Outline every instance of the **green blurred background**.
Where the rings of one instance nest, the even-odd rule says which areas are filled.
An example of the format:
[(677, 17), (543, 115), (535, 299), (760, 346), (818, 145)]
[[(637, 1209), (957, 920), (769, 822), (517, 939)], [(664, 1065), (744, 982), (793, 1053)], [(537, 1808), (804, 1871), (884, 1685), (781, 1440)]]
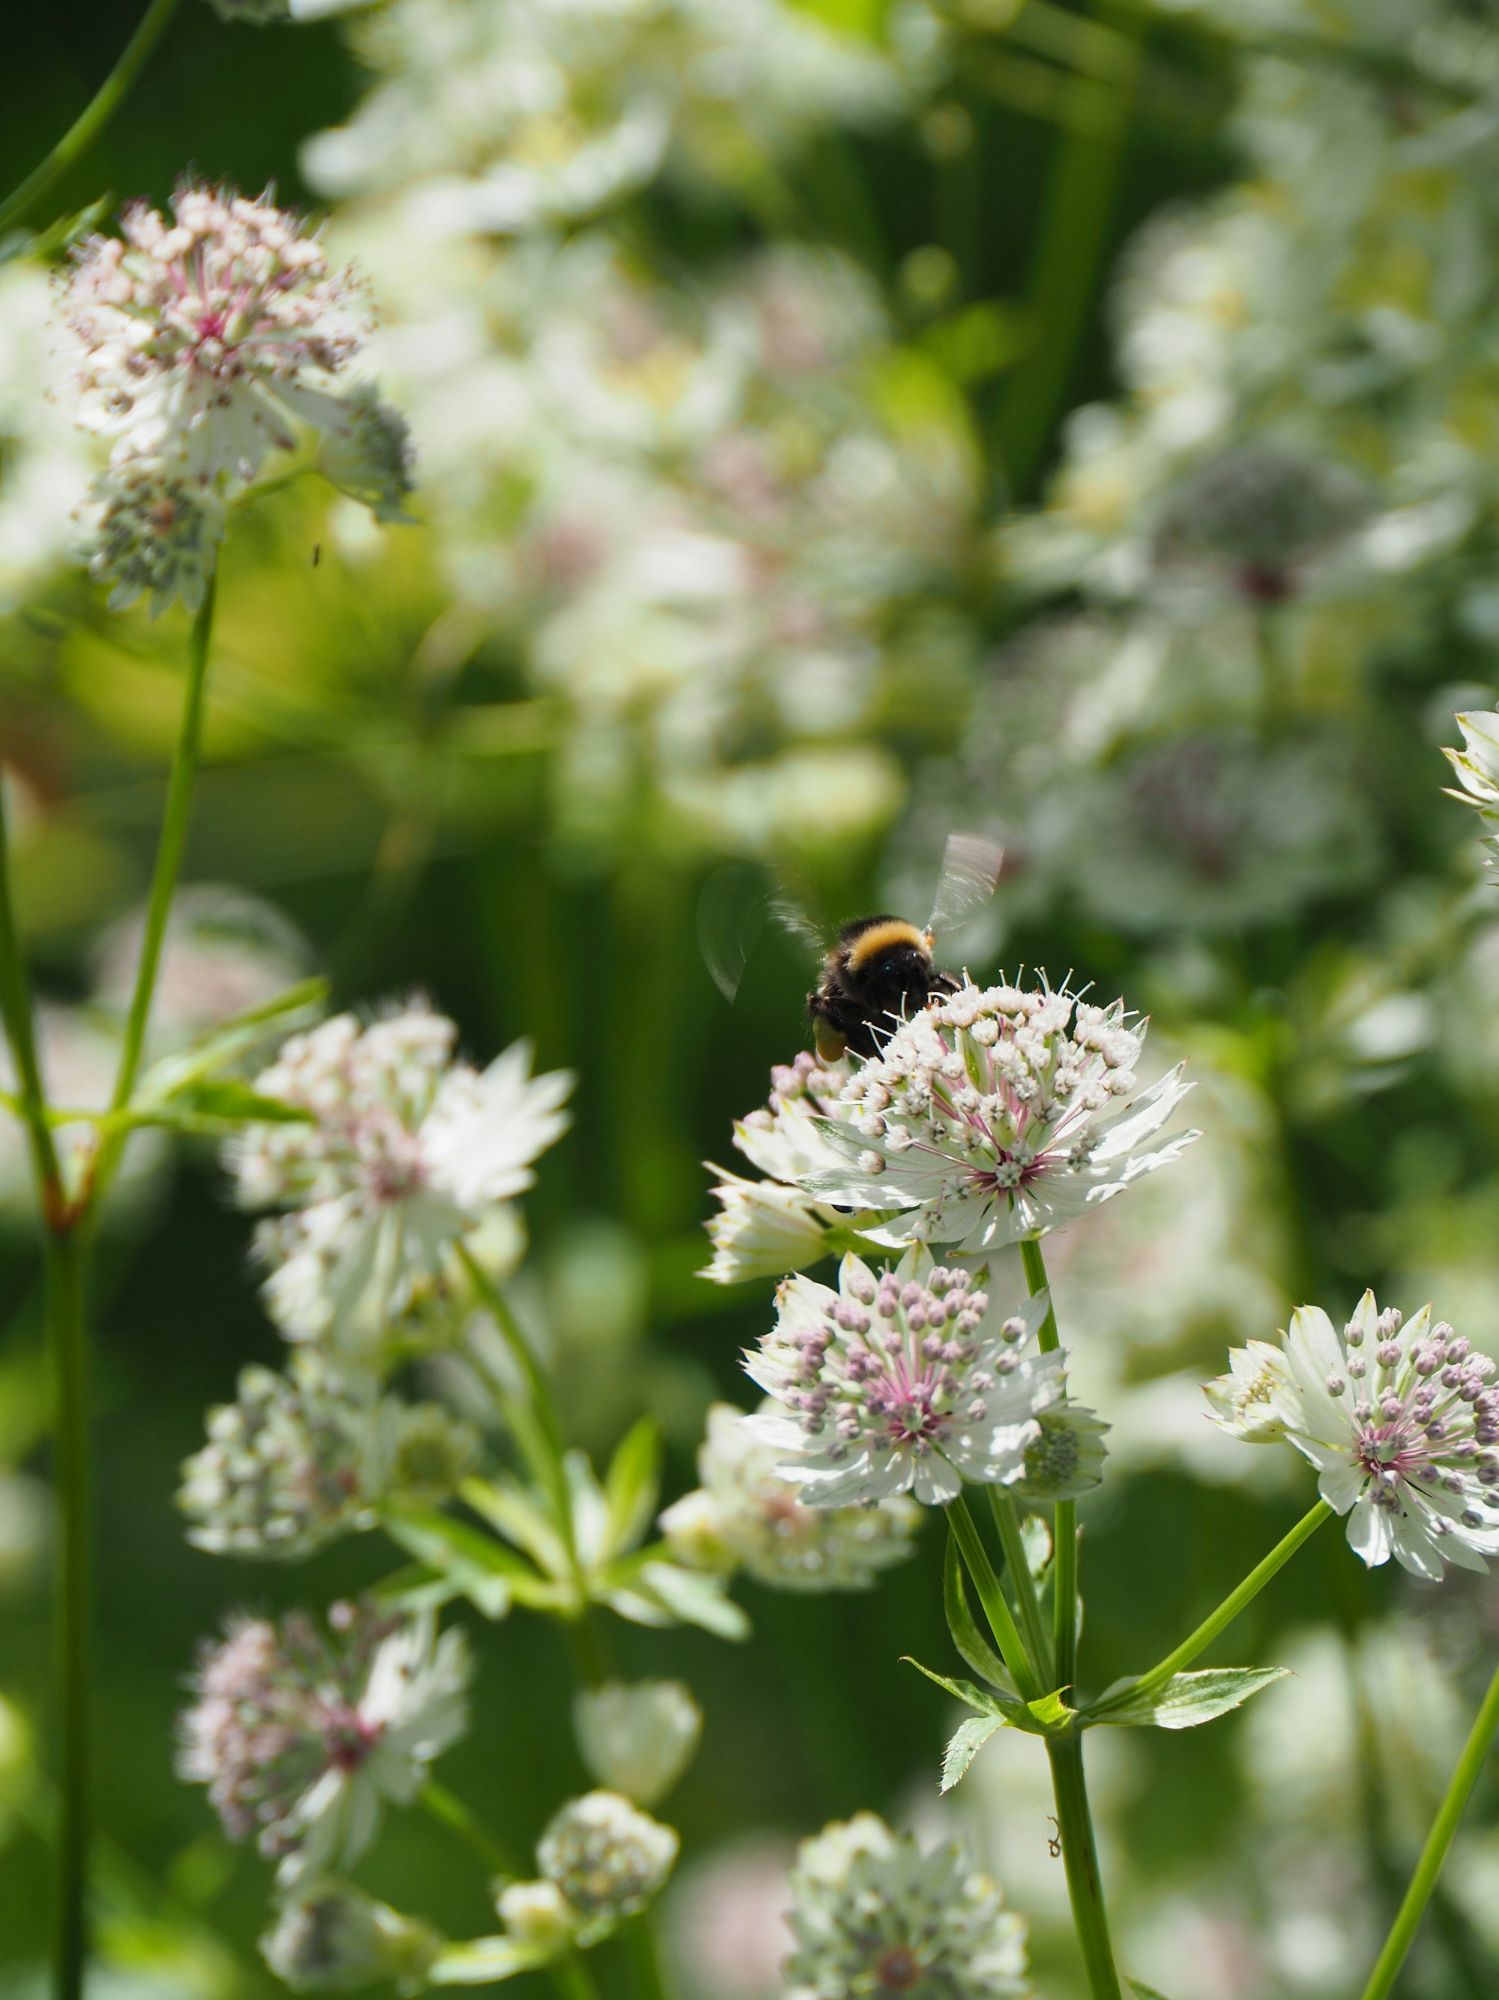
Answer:
[[(709, 980), (697, 943), (703, 890), (794, 856), (831, 914), (923, 905), (947, 830), (994, 831), (1012, 857), (993, 912), (961, 942), (973, 964), (1068, 968), (1153, 1015), (1153, 1044), (1191, 1059), (1207, 1135), (1183, 1167), (1059, 1242), (1057, 1296), (1083, 1390), (1116, 1425), (1113, 1475), (1086, 1509), (1084, 1676), (1106, 1678), (1160, 1655), (1299, 1514), (1308, 1481), (1209, 1430), (1194, 1386), (1304, 1297), (1344, 1311), (1366, 1283), (1410, 1309), (1428, 1296), (1482, 1347), (1499, 1319), (1499, 938), (1468, 819), (1441, 797), (1451, 712), (1499, 682), (1493, 578), (1499, 28), (1488, 6), (899, 6), (832, 0), (804, 11), (882, 69), (879, 90), (797, 94), (802, 69), (680, 68), (663, 156), (633, 180), (490, 227), (450, 212), (509, 147), (548, 171), (634, 62), (672, 70), (671, 49), (618, 39), (547, 144), (466, 103), (452, 159), (301, 174), (301, 146), (351, 117), (371, 82), (336, 19), (254, 33), (188, 0), (128, 105), (49, 205), (168, 193), (183, 168), (298, 201), (333, 201), (333, 239), (364, 262), (381, 309), (380, 370), (421, 451), (418, 524), (369, 537), (300, 484), (247, 512), (226, 554), (209, 734), (187, 874), (266, 898), (350, 1005), (424, 989), (483, 1058), (521, 1034), (579, 1075), (575, 1123), (529, 1198), (525, 1306), (550, 1337), (575, 1435), (600, 1455), (645, 1408), (666, 1428), (672, 1496), (688, 1486), (709, 1400), (748, 1401), (736, 1357), (766, 1324), (769, 1287), (704, 1284), (707, 1159), (797, 1046), (807, 967), (767, 931), (732, 1007)], [(1493, 1587), (1366, 1574), (1330, 1531), (1243, 1617), (1222, 1657), (1302, 1668), (1252, 1714), (1182, 1737), (1100, 1744), (1102, 1815), (1127, 1963), (1179, 2000), (1345, 1991), (1388, 1921), (1499, 1630)], [(244, 1360), (279, 1357), (213, 1160), (148, 1159), (102, 1245), (97, 1316), (102, 1880), (120, 1994), (251, 1995), (274, 1990), (255, 1953), (267, 1878), (171, 1775), (173, 1719), (197, 1641), (231, 1607), (325, 1602), (382, 1574), (389, 1553), (356, 1539), (295, 1570), (242, 1569), (187, 1548), (172, 1504), (178, 1467)], [(792, 1840), (862, 1805), (965, 1832), (1031, 1917), (1038, 1991), (1078, 1992), (1033, 1744), (995, 1746), (940, 1806), (935, 1771), (951, 1716), (900, 1655), (944, 1661), (937, 1535), (867, 1596), (791, 1598), (744, 1585), (752, 1643), (618, 1629), (622, 1667), (687, 1677), (708, 1711), (704, 1749), (672, 1805), (686, 1856), (672, 1914), (684, 1995), (756, 2000), (749, 1949), (725, 1969), (702, 1940), (765, 1933), (765, 1882)], [(95, 943), (142, 898), (180, 687), (183, 617), (109, 614), (55, 545), (12, 554), (20, 471), (54, 449), (23, 311), (0, 290), (0, 766), (24, 806), (19, 890), (40, 988), (73, 1022), (108, 1035)], [(10, 1161), (0, 1246), (0, 1989), (39, 1991), (48, 1895), (47, 1402), (34, 1248)], [(474, 1732), (450, 1783), (520, 1846), (579, 1782), (558, 1634), (523, 1616), (482, 1630)], [(8, 25), (0, 184), (18, 180), (105, 74), (131, 10), (106, 4), (22, 10)], [(1487, 1781), (1404, 1991), (1477, 2000), (1499, 1982), (1499, 1799)], [(391, 1821), (361, 1880), (459, 1935), (486, 1925), (485, 1885), (441, 1831), (408, 1815)], [(751, 555), (786, 601), (758, 628), (753, 586), (723, 609), (608, 570), (639, 495), (690, 573), (713, 560), (686, 532)], [(841, 320), (844, 264), (814, 266), (796, 302), (823, 344), (807, 367), (749, 336), (731, 306), (766, 246), (846, 259), (858, 298)], [(403, 29), (369, 54), (411, 86), (409, 132), (445, 131), (442, 19), (395, 0)], [(582, 520), (611, 550), (550, 572), (543, 537)], [(749, 440), (775, 463), (772, 525), (726, 451)], [(778, 648), (809, 648), (778, 684)]]

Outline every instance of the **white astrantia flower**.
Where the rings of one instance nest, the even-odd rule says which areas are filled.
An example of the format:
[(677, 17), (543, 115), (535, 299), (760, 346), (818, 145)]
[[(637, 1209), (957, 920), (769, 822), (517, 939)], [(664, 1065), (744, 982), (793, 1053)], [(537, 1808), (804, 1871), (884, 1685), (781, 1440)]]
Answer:
[(896, 1835), (879, 1816), (865, 1811), (801, 1844), (791, 1882), (791, 1925), (797, 1945), (786, 1967), (786, 2000), (847, 2000), (854, 1995), (903, 1995), (909, 2000), (1003, 2000), (1028, 1993), (1025, 1920), (1005, 1907), (1002, 1893), (991, 1877), (973, 1868), (956, 1843), (923, 1853), (914, 1835)]
[(358, 384), (349, 392), (323, 432), (318, 460), (319, 468), (330, 483), (370, 509), (375, 519), (382, 522), (409, 522), (412, 518), (405, 510), (405, 503), (414, 490), (415, 453), (408, 425), (402, 413), (380, 398), (374, 384)]
[(255, 1083), (260, 1092), (311, 1112), (313, 1120), (252, 1126), (232, 1144), (229, 1156), (243, 1207), (284, 1210), (257, 1231), (257, 1249), (271, 1269), (265, 1292), (273, 1315), (289, 1339), (327, 1339), (351, 1352), (368, 1352), (391, 1318), (409, 1309), (422, 1291), (441, 1282), (449, 1256), (499, 1207), (532, 1185), (534, 1159), (566, 1129), (563, 1103), (573, 1080), (565, 1071), (532, 1077), (530, 1045), (518, 1042), (481, 1072), (455, 1059), (456, 1026), (421, 1004), (364, 1025), (346, 1014), (290, 1039)]
[(231, 1621), (225, 1639), (204, 1651), (193, 1684), (198, 1700), (183, 1716), (179, 1771), (187, 1781), (203, 1783), (230, 1839), (254, 1837), (262, 1854), (278, 1863), (278, 1884), (291, 1888), (353, 1861), (371, 1844), (385, 1800), (407, 1804), (426, 1782), (429, 1766), (466, 1730), (471, 1657), (462, 1631), (438, 1633), (431, 1616), (406, 1617), (343, 1604), (333, 1606), (326, 1634), (307, 1614), (293, 1612), (278, 1622), (242, 1617)]
[(281, 1909), (273, 1926), (259, 1941), (262, 1954), (273, 1975), (296, 1992), (353, 1991), (389, 1981), (403, 1994), (424, 1991), (430, 1970), (442, 1948), (442, 1938), (427, 1925), (403, 1915), (344, 1883), (329, 1883), (305, 1890)]
[(585, 1764), (599, 1782), (644, 1806), (652, 1806), (675, 1785), (695, 1753), (702, 1731), (703, 1713), (688, 1687), (678, 1680), (631, 1683), (613, 1682), (580, 1691), (574, 1702), (575, 1728)]
[(95, 582), (109, 586), (108, 607), (122, 609), (144, 596), (149, 597), (151, 614), (155, 617), (177, 599), (194, 612), (201, 605), (225, 528), (225, 511), (220, 497), (173, 466), (146, 459), (112, 466), (96, 480), (84, 510), (85, 526), (80, 551)]
[(837, 1505), (911, 1492), (924, 1504), (946, 1505), (966, 1481), (1009, 1485), (1024, 1476), (1026, 1452), (1040, 1441), (1039, 1415), (1064, 1396), (1063, 1355), (1038, 1351), (1035, 1341), (1049, 1302), (1042, 1292), (1012, 1316), (1001, 1312), (980, 1279), (966, 1269), (938, 1266), (923, 1246), (908, 1252), (896, 1269), (876, 1272), (854, 1254), (843, 1258), (837, 1291), (800, 1275), (785, 1280), (777, 1292), (778, 1323), (746, 1360), (747, 1372), (781, 1407), (746, 1420), (779, 1455), (777, 1469), (810, 1505)]
[(334, 273), (320, 244), (299, 219), (263, 198), (248, 199), (227, 188), (182, 184), (173, 196), (170, 220), (140, 201), (125, 208), (118, 237), (94, 235), (80, 245), (62, 309), (76, 346), (81, 424), (113, 440), (113, 462), (147, 459), (204, 488), (254, 479), (268, 450), (291, 447), (299, 423), (319, 431), (342, 412), (343, 371), (363, 342), (369, 323), (358, 287), (348, 273)]
[(699, 1275), (724, 1285), (756, 1278), (780, 1276), (819, 1260), (830, 1249), (829, 1233), (849, 1220), (831, 1205), (819, 1203), (794, 1188), (772, 1180), (750, 1180), (718, 1167), (721, 1179), (709, 1190), (721, 1208), (706, 1224), (714, 1255)]
[(1339, 1514), (1348, 1516), (1349, 1544), (1371, 1568), (1394, 1557), (1407, 1571), (1432, 1580), (1441, 1578), (1446, 1562), (1482, 1572), (1499, 1545), (1499, 1387), (1491, 1384), (1497, 1365), (1424, 1307), (1408, 1321), (1395, 1308), (1381, 1311), (1368, 1290), (1341, 1333), (1319, 1307), (1297, 1309), (1275, 1367), (1261, 1354), (1212, 1387), (1226, 1428), (1254, 1443), (1284, 1436), (1318, 1468), (1320, 1497)]
[(810, 1052), (801, 1051), (789, 1065), (776, 1065), (771, 1072), (771, 1090), (767, 1105), (735, 1123), (733, 1143), (763, 1174), (776, 1181), (795, 1184), (810, 1173), (836, 1171), (845, 1164), (845, 1156), (824, 1137), (823, 1121), (836, 1112), (839, 1097), (855, 1073), (855, 1065), (848, 1058), (826, 1065)]
[(565, 1803), (549, 1822), (537, 1846), (537, 1860), (544, 1876), (556, 1886), (580, 1920), (580, 1935), (587, 1940), (601, 1935), (621, 1919), (637, 1913), (660, 1891), (675, 1862), (680, 1845), (678, 1835), (614, 1792), (598, 1790)]
[(1018, 1498), (1040, 1502), (1074, 1498), (1100, 1484), (1107, 1452), (1102, 1439), (1110, 1427), (1092, 1410), (1067, 1398), (1037, 1412), (1038, 1437), (1025, 1449), (1023, 1473), (1012, 1488)]
[(1195, 1132), (1156, 1142), (1156, 1135), (1190, 1088), (1178, 1067), (1141, 1092), (1135, 1076), (1145, 1037), (1145, 1023), (1131, 1023), (1120, 1002), (1101, 1008), (1064, 991), (1001, 984), (981, 989), (970, 984), (893, 1027), (880, 1055), (859, 1064), (817, 1130), (844, 1154), (845, 1165), (831, 1172), (815, 1167), (790, 1176), (811, 1195), (840, 1206), (888, 1211), (883, 1218), (859, 1223), (862, 1234), (881, 1244), (933, 1243), (973, 1253), (1044, 1233), (1178, 1157)]
[(1205, 1386), (1212, 1421), (1221, 1429), (1247, 1442), (1275, 1442), (1286, 1437), (1287, 1398), (1291, 1388), (1291, 1377), (1285, 1351), (1267, 1342), (1252, 1339), (1244, 1346), (1230, 1349), (1230, 1371)]
[[(759, 1436), (747, 1414), (726, 1404), (715, 1404), (708, 1411), (706, 1437), (697, 1457), (701, 1486), (663, 1511), (659, 1524), (674, 1555), (691, 1566), (728, 1571), (742, 1567), (755, 1579), (773, 1587), (801, 1591), (866, 1589), (883, 1569), (912, 1555), (921, 1512), (907, 1496), (896, 1495), (872, 1505), (807, 1506), (777, 1470), (782, 1451)], [(771, 1413), (780, 1407), (772, 1400), (763, 1407)]]
[(1456, 715), (1456, 720), (1464, 736), (1464, 747), (1461, 751), (1448, 748), (1444, 751), (1459, 779), (1462, 789), (1451, 794), (1474, 806), (1483, 821), (1490, 866), (1499, 865), (1499, 711), (1477, 711)]
[(509, 1882), (502, 1888), (496, 1900), (498, 1912), (509, 1936), (524, 1944), (545, 1947), (558, 1947), (572, 1936), (576, 1920), (573, 1910), (555, 1883), (547, 1880)]

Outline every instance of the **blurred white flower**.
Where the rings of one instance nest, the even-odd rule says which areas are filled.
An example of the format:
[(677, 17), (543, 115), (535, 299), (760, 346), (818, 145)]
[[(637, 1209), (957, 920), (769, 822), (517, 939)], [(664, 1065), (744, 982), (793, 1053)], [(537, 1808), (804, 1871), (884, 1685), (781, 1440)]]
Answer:
[(147, 595), (153, 617), (178, 600), (195, 612), (202, 603), (225, 528), (225, 509), (217, 493), (167, 465), (145, 458), (112, 466), (95, 481), (85, 508), (86, 526), (82, 547), (93, 580), (109, 586), (109, 608), (120, 609)]
[(894, 1495), (873, 1505), (807, 1506), (776, 1469), (782, 1453), (758, 1435), (745, 1413), (727, 1404), (713, 1404), (708, 1413), (705, 1441), (697, 1457), (702, 1487), (685, 1495), (662, 1513), (659, 1524), (675, 1556), (693, 1566), (730, 1570), (741, 1566), (760, 1582), (779, 1588), (803, 1591), (858, 1589), (871, 1587), (881, 1570), (912, 1555), (920, 1511), (908, 1497)]
[(59, 371), (52, 349), (56, 343), (51, 324), (53, 294), (47, 271), (19, 255), (0, 265), (0, 609), (13, 610), (31, 586), (68, 556), (76, 535), (75, 510), (92, 468), (89, 450), (57, 393)]
[(289, 1339), (330, 1339), (339, 1347), (368, 1353), (392, 1318), (410, 1308), (422, 1287), (440, 1282), (447, 1258), (494, 1210), (533, 1184), (532, 1162), (566, 1129), (567, 1072), (531, 1077), (529, 1044), (517, 1043), (481, 1073), (454, 1059), (455, 1025), (422, 1005), (362, 1025), (347, 1014), (291, 1039), (256, 1082), (259, 1092), (312, 1113), (312, 1122), (251, 1126), (229, 1149), (242, 1206), (286, 1210), (257, 1231), (258, 1250), (271, 1269), (266, 1288), (270, 1309)]
[(1019, 1313), (1005, 1316), (969, 1270), (936, 1266), (925, 1250), (912, 1249), (895, 1270), (877, 1273), (852, 1253), (842, 1261), (837, 1292), (800, 1275), (785, 1280), (777, 1292), (778, 1323), (745, 1362), (750, 1376), (780, 1407), (746, 1419), (752, 1431), (780, 1454), (777, 1468), (809, 1505), (837, 1505), (909, 1492), (924, 1504), (945, 1505), (958, 1495), (964, 1481), (1011, 1485), (1025, 1474), (1027, 1452), (1041, 1441), (1039, 1415), (1064, 1396), (1063, 1356), (1038, 1352), (1034, 1341), (1049, 1304), (1044, 1293), (1030, 1299)]
[(1476, 807), (1483, 822), (1491, 867), (1499, 864), (1499, 711), (1480, 711), (1457, 715), (1456, 719), (1464, 737), (1464, 750), (1445, 749), (1445, 753), (1458, 776), (1462, 790), (1454, 794)]
[(853, 1994), (909, 1993), (916, 2000), (942, 2000), (950, 1994), (966, 2000), (995, 2000), (1028, 1994), (1025, 1922), (1006, 1908), (998, 1884), (971, 1866), (956, 1843), (923, 1853), (914, 1835), (897, 1835), (876, 1815), (865, 1812), (802, 1843), (791, 1880), (793, 1903), (790, 1920), (797, 1947), (787, 1965), (787, 2000), (841, 2000)]
[(331, 1611), (326, 1635), (305, 1613), (290, 1613), (278, 1623), (242, 1617), (231, 1622), (225, 1639), (204, 1651), (192, 1684), (198, 1700), (183, 1716), (179, 1774), (204, 1785), (230, 1839), (255, 1837), (261, 1853), (278, 1863), (277, 1882), (288, 1888), (355, 1860), (374, 1838), (385, 1800), (408, 1804), (424, 1784), (431, 1762), (465, 1733), (471, 1663), (465, 1636), (455, 1628), (439, 1636), (430, 1616), (392, 1617), (340, 1604)]
[(549, 1880), (507, 1882), (497, 1898), (497, 1909), (508, 1935), (525, 1944), (546, 1948), (559, 1946), (571, 1937), (576, 1919), (571, 1907), (557, 1886)]
[(303, 1891), (281, 1909), (272, 1928), (260, 1940), (260, 1949), (273, 1975), (297, 1992), (353, 1991), (391, 1981), (403, 1995), (426, 1990), (427, 1976), (442, 1947), (442, 1939), (426, 1925), (401, 1914), (346, 1884), (327, 1884)]
[(670, 1873), (679, 1849), (678, 1835), (615, 1793), (600, 1790), (567, 1802), (551, 1819), (537, 1845), (537, 1860), (545, 1877), (557, 1887), (580, 1920), (580, 1935), (586, 1940), (603, 1934), (621, 1919), (639, 1912), (659, 1891)]
[(575, 1728), (585, 1764), (600, 1784), (645, 1806), (652, 1806), (676, 1784), (696, 1751), (703, 1724), (702, 1711), (686, 1685), (679, 1681), (645, 1681), (633, 1684), (613, 1682), (580, 1691), (574, 1702)]
[(1318, 1468), (1321, 1498), (1338, 1514), (1349, 1516), (1348, 1542), (1370, 1567), (1394, 1558), (1412, 1574), (1438, 1581), (1447, 1562), (1481, 1571), (1499, 1545), (1499, 1386), (1490, 1386), (1497, 1365), (1444, 1322), (1432, 1324), (1429, 1304), (1407, 1322), (1395, 1308), (1381, 1311), (1368, 1290), (1341, 1334), (1321, 1308), (1299, 1307), (1283, 1340), (1284, 1355), (1263, 1351), (1240, 1362), (1210, 1390), (1224, 1426), (1252, 1443), (1284, 1436)]
[(860, 1227), (873, 1241), (894, 1246), (917, 1240), (975, 1253), (1044, 1232), (1126, 1187), (1139, 1176), (1175, 1161), (1196, 1132), (1149, 1144), (1188, 1091), (1178, 1068), (1141, 1092), (1135, 1074), (1146, 1028), (1129, 1024), (1121, 1001), (1102, 1008), (1064, 991), (999, 984), (982, 990), (969, 984), (893, 1028), (880, 1054), (860, 1064), (819, 1129), (823, 1140), (843, 1151), (847, 1166), (792, 1175), (808, 1193), (839, 1205), (892, 1211), (879, 1223)]
[(700, 2000), (773, 2000), (781, 1991), (781, 1970), (794, 1942), (788, 1923), (791, 1850), (780, 1841), (763, 1838), (737, 1843), (685, 1868), (673, 1890), (667, 1912), (673, 1956), (680, 1966), (685, 1989)]
[(318, 466), (330, 483), (368, 508), (378, 522), (405, 522), (411, 519), (404, 505), (414, 490), (415, 452), (405, 417), (391, 405), (382, 400), (373, 384), (356, 384), (329, 416), (320, 441)]

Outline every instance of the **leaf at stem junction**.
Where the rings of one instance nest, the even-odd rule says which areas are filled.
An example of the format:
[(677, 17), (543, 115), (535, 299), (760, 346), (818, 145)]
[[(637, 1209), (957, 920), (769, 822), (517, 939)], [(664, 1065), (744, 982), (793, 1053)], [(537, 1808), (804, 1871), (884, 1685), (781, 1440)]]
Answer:
[(635, 1423), (616, 1448), (605, 1477), (607, 1515), (602, 1553), (606, 1558), (630, 1550), (645, 1532), (655, 1514), (659, 1493), (661, 1442), (658, 1426), (648, 1415)]
[(1018, 1699), (1014, 1683), (998, 1655), (983, 1636), (971, 1611), (956, 1542), (949, 1535), (944, 1560), (943, 1594), (947, 1622), (955, 1647), (968, 1665), (988, 1683), (1010, 1697)]
[(1102, 1724), (1186, 1729), (1218, 1718), (1288, 1673), (1289, 1669), (1224, 1667), (1176, 1674), (1156, 1689), (1133, 1693), (1130, 1680), (1117, 1681), (1097, 1702), (1080, 1712), (1079, 1726)]
[(935, 1672), (909, 1656), (902, 1656), (927, 1678), (980, 1716), (998, 1719), (998, 1723), (1036, 1734), (1051, 1735), (1061, 1733), (1070, 1723), (1075, 1711), (1068, 1706), (1059, 1690), (1030, 1701), (979, 1687), (972, 1682), (954, 1679)]
[(972, 1716), (962, 1723), (949, 1741), (944, 1754), (939, 1791), (947, 1793), (963, 1778), (979, 1749), (994, 1733), (1006, 1725), (1000, 1717)]

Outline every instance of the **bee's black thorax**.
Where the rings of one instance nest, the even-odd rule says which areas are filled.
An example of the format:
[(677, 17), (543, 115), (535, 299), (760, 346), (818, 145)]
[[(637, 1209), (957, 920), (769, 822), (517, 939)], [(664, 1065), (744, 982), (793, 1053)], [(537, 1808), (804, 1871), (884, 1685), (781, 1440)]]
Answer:
[(898, 1023), (925, 1006), (934, 993), (955, 990), (956, 981), (934, 967), (930, 938), (911, 923), (888, 915), (876, 915), (846, 924), (825, 959), (822, 976), (807, 1000), (819, 1052), (828, 1061), (846, 1050), (862, 1056), (873, 1056)]

